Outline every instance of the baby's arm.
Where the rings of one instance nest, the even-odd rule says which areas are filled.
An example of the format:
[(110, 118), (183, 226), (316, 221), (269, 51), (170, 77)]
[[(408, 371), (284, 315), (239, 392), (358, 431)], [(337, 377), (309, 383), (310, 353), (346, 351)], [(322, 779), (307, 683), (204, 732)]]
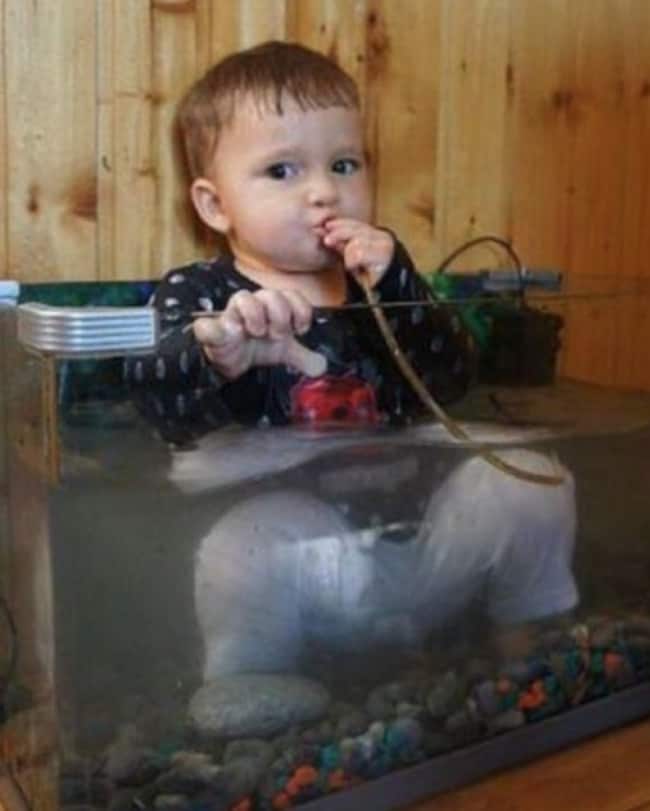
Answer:
[(151, 305), (159, 311), (161, 332), (157, 350), (147, 355), (130, 357), (125, 360), (125, 378), (138, 411), (152, 424), (166, 441), (181, 444), (229, 422), (231, 418), (220, 391), (224, 381), (206, 360), (190, 328), (193, 311), (217, 309), (222, 302), (215, 294), (214, 274), (208, 267), (197, 264), (170, 271), (157, 287)]
[(464, 395), (472, 379), (475, 362), (471, 337), (465, 329), (456, 308), (443, 303), (433, 307), (433, 296), (425, 281), (415, 270), (408, 254), (402, 244), (398, 243), (390, 266), (375, 289), (383, 301), (423, 301), (427, 306), (402, 307), (384, 311), (397, 340), (409, 361), (433, 397), (442, 405), (455, 401)]
[(308, 349), (296, 340), (295, 336), (305, 334), (311, 326), (312, 316), (312, 306), (304, 296), (297, 291), (282, 291), (263, 289), (254, 292), (242, 290), (231, 297), (222, 315), (218, 317), (198, 318), (193, 324), (194, 335), (211, 365), (228, 380), (236, 379), (253, 367), (285, 364), (309, 376), (317, 376), (324, 373), (327, 361), (323, 356)]
[(472, 379), (474, 368), (473, 348), (471, 338), (465, 329), (456, 308), (444, 303), (432, 307), (434, 298), (424, 279), (417, 273), (405, 248), (398, 241), (392, 262), (375, 289), (382, 301), (422, 301), (427, 306), (386, 309), (385, 314), (397, 340), (408, 359), (432, 395), (439, 403), (444, 404), (457, 400), (464, 395)]
[[(415, 369), (431, 393), (439, 402), (446, 403), (457, 399), (465, 393), (472, 375), (473, 365), (471, 341), (454, 309), (443, 304), (436, 308), (428, 305), (421, 307), (386, 309), (385, 313), (397, 340)], [(322, 241), (341, 254), (347, 270), (361, 282), (359, 274), (365, 274), (364, 282), (369, 283), (382, 301), (416, 301), (431, 302), (433, 297), (424, 280), (418, 275), (406, 250), (389, 231), (356, 221), (341, 219), (326, 222), (327, 233)]]
[[(126, 359), (125, 376), (137, 408), (166, 441), (183, 444), (232, 421), (254, 423), (264, 412), (268, 398), (269, 374), (254, 374), (254, 367), (286, 363), (309, 375), (322, 374), (326, 362), (322, 356), (307, 349), (294, 339), (311, 324), (311, 306), (304, 300), (298, 301), (294, 294), (241, 290), (228, 298), (232, 286), (213, 264), (198, 263), (170, 272), (159, 284), (152, 303), (160, 313), (161, 333), (159, 345), (155, 353)], [(195, 319), (193, 314), (202, 310), (210, 317)], [(211, 314), (224, 310), (221, 316)]]

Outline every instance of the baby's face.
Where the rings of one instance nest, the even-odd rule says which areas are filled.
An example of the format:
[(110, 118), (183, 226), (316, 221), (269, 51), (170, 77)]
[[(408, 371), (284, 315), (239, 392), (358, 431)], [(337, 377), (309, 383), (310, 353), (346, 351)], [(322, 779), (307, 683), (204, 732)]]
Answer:
[(249, 99), (239, 106), (232, 122), (221, 135), (208, 179), (216, 191), (217, 216), (211, 226), (226, 235), (237, 264), (243, 271), (318, 272), (337, 264), (337, 255), (323, 245), (324, 223), (327, 219), (345, 217), (367, 222), (371, 211), (368, 173), (364, 153), (359, 111), (339, 107), (303, 111), (292, 101), (284, 99), (282, 115), (260, 109)]

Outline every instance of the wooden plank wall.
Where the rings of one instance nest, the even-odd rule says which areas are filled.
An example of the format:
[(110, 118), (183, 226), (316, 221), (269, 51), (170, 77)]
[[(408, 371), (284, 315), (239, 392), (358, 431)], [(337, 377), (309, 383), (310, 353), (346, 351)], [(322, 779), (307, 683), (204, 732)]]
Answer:
[[(35, 0), (0, 0), (0, 276), (28, 280), (156, 278), (169, 267), (209, 250), (190, 214), (171, 132), (175, 101), (195, 77), (224, 53), (273, 37), (302, 41), (333, 56), (357, 78), (364, 94), (368, 140), (374, 157), (377, 218), (400, 233), (425, 271), (464, 240), (489, 232), (512, 239), (527, 264), (561, 268), (585, 286), (590, 274), (609, 274), (620, 288), (641, 276), (650, 287), (650, 7), (648, 0)], [(641, 293), (623, 303), (581, 302), (564, 309), (569, 317), (561, 368), (569, 375), (598, 382), (650, 389), (650, 320)], [(476, 250), (464, 266), (491, 265), (503, 260), (492, 251)]]

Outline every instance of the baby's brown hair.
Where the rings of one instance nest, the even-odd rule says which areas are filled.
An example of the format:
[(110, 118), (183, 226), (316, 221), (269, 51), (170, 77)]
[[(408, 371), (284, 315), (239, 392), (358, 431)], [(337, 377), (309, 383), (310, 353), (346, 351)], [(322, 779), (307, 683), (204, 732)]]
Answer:
[(343, 69), (322, 54), (295, 43), (270, 41), (255, 47), (229, 55), (211, 68), (190, 89), (180, 102), (177, 118), (189, 171), (192, 178), (205, 175), (213, 156), (221, 131), (232, 121), (236, 105), (245, 96), (251, 97), (261, 110), (271, 110), (282, 116), (282, 100), (291, 99), (303, 110), (320, 109), (335, 106), (358, 109), (360, 105), (358, 89), (354, 81)]

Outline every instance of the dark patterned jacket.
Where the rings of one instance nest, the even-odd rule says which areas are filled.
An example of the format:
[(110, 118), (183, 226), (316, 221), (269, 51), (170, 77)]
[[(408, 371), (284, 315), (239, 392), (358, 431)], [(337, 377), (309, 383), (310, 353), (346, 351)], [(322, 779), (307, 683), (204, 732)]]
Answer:
[[(315, 310), (311, 329), (298, 340), (327, 358), (327, 372), (322, 378), (310, 379), (283, 365), (253, 368), (235, 380), (227, 381), (209, 364), (188, 326), (195, 311), (223, 311), (231, 295), (240, 290), (256, 291), (260, 287), (237, 271), (230, 256), (191, 264), (170, 271), (157, 288), (152, 303), (161, 313), (161, 341), (156, 354), (128, 359), (125, 372), (138, 408), (166, 440), (180, 445), (233, 420), (243, 425), (283, 425), (295, 423), (402, 424), (409, 422), (424, 409), (394, 362), (369, 309)], [(471, 344), (456, 313), (447, 306), (388, 308), (384, 312), (402, 349), (435, 399), (444, 404), (461, 397), (471, 380)], [(398, 241), (390, 266), (375, 289), (381, 301), (430, 300), (431, 296), (425, 282), (418, 276), (404, 247)], [(365, 301), (364, 293), (351, 275), (347, 275), (346, 304)]]

